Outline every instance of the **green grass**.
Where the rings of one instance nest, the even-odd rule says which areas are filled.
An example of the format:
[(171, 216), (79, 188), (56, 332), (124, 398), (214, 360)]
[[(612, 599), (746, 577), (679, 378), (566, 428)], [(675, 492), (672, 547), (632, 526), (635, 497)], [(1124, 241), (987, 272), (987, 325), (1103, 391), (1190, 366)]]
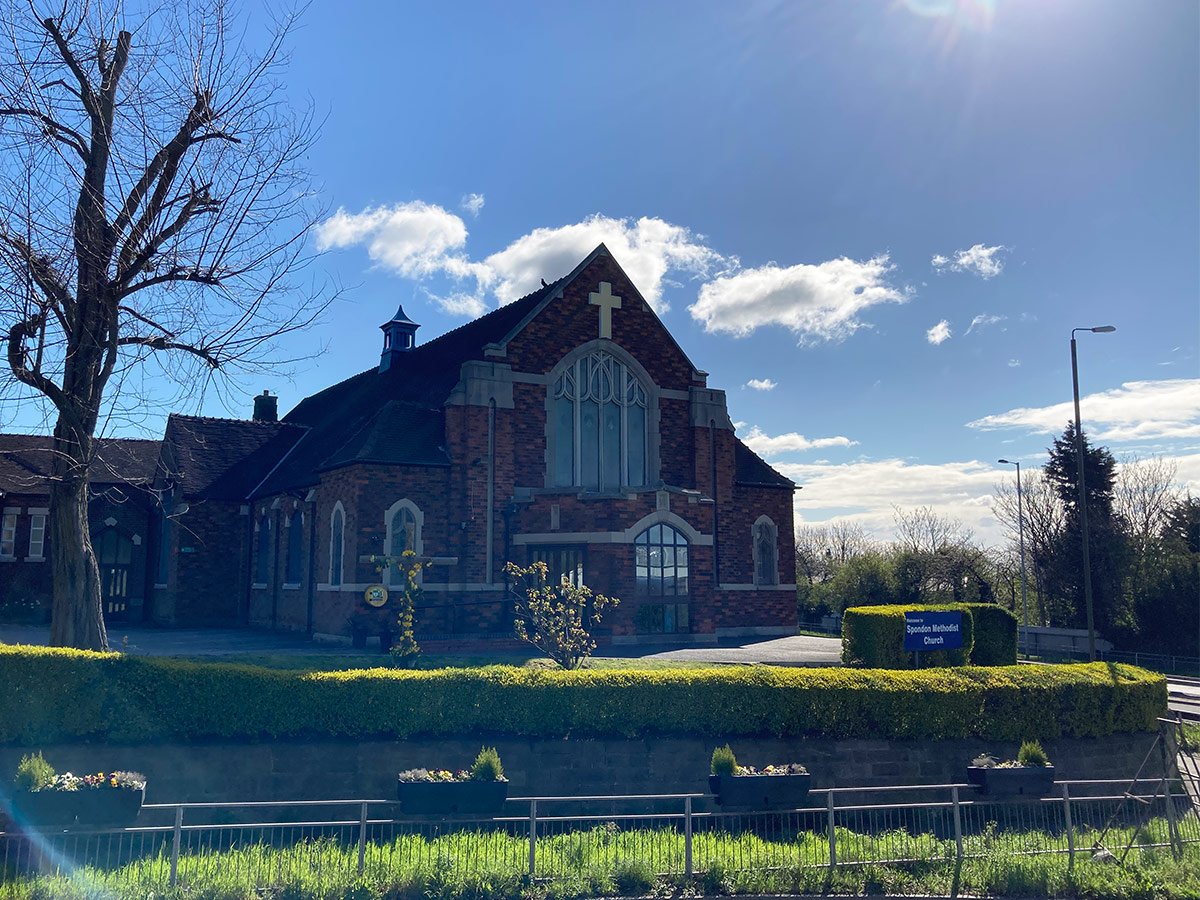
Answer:
[[(322, 838), (279, 849), (255, 845), (203, 855), (183, 854), (179, 862), (179, 886), (166, 888), (167, 860), (165, 854), (111, 869), (79, 868), (69, 875), (18, 879), (0, 885), (0, 900), (252, 900), (386, 900), (569, 900), (582, 897), (699, 894), (949, 894), (954, 876), (954, 841), (891, 831), (870, 836), (838, 830), (843, 864), (900, 855), (918, 862), (842, 865), (831, 875), (826, 867), (828, 847), (824, 833), (799, 832), (790, 840), (765, 840), (750, 833), (697, 832), (693, 848), (696, 876), (692, 884), (683, 882), (684, 838), (673, 830), (621, 831), (610, 824), (538, 839), (539, 876), (532, 883), (526, 874), (528, 840), (500, 832), (405, 835), (385, 843), (368, 845), (364, 873), (357, 874), (357, 847)], [(1124, 864), (1093, 862), (1087, 852), (1078, 853), (1073, 870), (1064, 855), (1024, 855), (1031, 849), (1065, 848), (1064, 838), (1043, 833), (999, 834), (992, 830), (966, 838), (966, 853), (987, 855), (963, 862), (958, 887), (963, 894), (1020, 898), (1086, 898), (1090, 900), (1178, 900), (1200, 897), (1200, 846), (1190, 844), (1179, 861), (1165, 848), (1133, 850)], [(1139, 836), (1165, 842), (1166, 824), (1156, 820)], [(1109, 832), (1106, 844), (1118, 851), (1128, 839), (1128, 832)], [(1094, 836), (1080, 830), (1076, 844), (1087, 848)]]

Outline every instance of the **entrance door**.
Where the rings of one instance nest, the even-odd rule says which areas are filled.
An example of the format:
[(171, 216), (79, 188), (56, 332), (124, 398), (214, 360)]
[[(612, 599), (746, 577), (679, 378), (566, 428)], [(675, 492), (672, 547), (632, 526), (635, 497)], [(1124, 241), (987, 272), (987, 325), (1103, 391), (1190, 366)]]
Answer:
[(114, 620), (124, 620), (128, 615), (128, 593), (132, 554), (132, 540), (113, 529), (109, 529), (102, 533), (99, 540), (97, 553), (100, 571), (105, 617)]

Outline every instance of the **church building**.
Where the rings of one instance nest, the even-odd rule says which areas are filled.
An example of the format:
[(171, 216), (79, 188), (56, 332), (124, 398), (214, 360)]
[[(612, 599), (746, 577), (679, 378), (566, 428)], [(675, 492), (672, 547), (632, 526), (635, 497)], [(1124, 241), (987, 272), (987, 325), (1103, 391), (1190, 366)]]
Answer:
[(373, 584), (398, 587), (399, 571), (379, 571), (371, 557), (412, 551), (423, 561), (417, 639), (511, 637), (514, 613), (504, 570), (506, 562), (546, 562), (552, 579), (566, 578), (621, 600), (602, 620), (597, 640), (616, 642), (788, 633), (795, 625), (793, 485), (736, 438), (722, 390), (711, 388), (603, 244), (563, 278), (424, 344), (402, 308), (384, 325), (378, 365), (307, 398), (278, 420), (273, 395), (258, 396), (252, 421), (171, 415), (149, 489), (159, 501), (138, 536), (146, 538), (143, 617), (162, 623), (245, 624), (340, 638), (385, 630), (392, 601), (377, 609), (363, 598)]

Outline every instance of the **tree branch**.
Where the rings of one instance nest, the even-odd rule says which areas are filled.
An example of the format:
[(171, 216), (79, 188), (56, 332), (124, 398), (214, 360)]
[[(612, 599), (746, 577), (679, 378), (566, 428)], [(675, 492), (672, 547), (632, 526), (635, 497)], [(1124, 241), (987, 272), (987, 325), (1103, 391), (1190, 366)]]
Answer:
[(158, 150), (127, 197), (113, 225), (114, 234), (119, 235), (125, 231), (152, 186), (158, 182), (152, 198), (122, 248), (120, 269), (131, 255), (139, 237), (148, 229), (149, 225), (159, 214), (183, 156), (194, 141), (195, 132), (209, 123), (212, 117), (208, 94), (200, 91), (176, 134)]
[(40, 392), (50, 399), (61, 412), (67, 412), (67, 400), (59, 386), (43, 374), (37, 365), (30, 365), (26, 341), (39, 333), (46, 313), (42, 311), (36, 315), (16, 323), (10, 328), (6, 339), (8, 363), (14, 375), (18, 380)]
[(20, 107), (0, 107), (0, 116), (24, 116), (36, 119), (42, 122), (50, 136), (69, 146), (76, 151), (80, 158), (86, 162), (87, 153), (84, 138), (74, 130), (58, 122), (47, 114), (31, 109)]
[(187, 352), (197, 356), (202, 359), (213, 369), (218, 369), (221, 363), (219, 358), (206, 348), (172, 340), (170, 336), (128, 336), (117, 340), (117, 346), (143, 346), (155, 351), (164, 350), (178, 350)]
[(76, 78), (80, 88), (80, 97), (89, 116), (94, 119), (99, 117), (99, 113), (94, 92), (86, 73), (76, 59), (73, 52), (59, 29), (58, 24), (51, 18), (45, 18), (41, 24), (50, 35), (59, 51), (60, 56)]
[[(222, 279), (219, 275), (192, 270), (181, 267), (174, 267), (166, 272), (131, 283), (119, 290), (116, 295), (118, 300), (123, 300), (142, 290), (165, 283), (176, 282), (194, 283), (211, 286), (217, 286), (222, 283)], [(120, 307), (124, 310), (133, 312), (126, 307)]]

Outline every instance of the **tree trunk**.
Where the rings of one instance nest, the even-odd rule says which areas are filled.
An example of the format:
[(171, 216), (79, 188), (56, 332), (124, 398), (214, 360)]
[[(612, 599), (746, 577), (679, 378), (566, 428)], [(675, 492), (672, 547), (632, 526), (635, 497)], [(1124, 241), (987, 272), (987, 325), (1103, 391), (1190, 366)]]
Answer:
[(55, 437), (54, 477), (50, 489), (50, 548), (53, 577), (53, 591), (50, 644), (98, 650), (108, 650), (103, 613), (99, 567), (91, 541), (88, 517), (88, 460), (90, 456), (90, 437), (82, 441), (63, 436), (71, 430), (60, 418)]

